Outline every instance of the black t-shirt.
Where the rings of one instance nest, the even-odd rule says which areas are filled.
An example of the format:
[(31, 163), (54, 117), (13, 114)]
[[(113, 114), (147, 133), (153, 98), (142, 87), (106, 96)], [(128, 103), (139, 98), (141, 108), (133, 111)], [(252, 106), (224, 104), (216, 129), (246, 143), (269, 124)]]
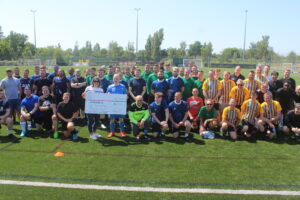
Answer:
[(295, 90), (296, 87), (296, 83), (294, 79), (293, 78), (289, 78), (285, 79), (287, 78), (283, 78), (280, 80), (282, 83), (282, 84), (286, 81), (288, 81), (290, 84), (292, 89)]
[(295, 96), (294, 99), (296, 103), (300, 103), (300, 95), (297, 95), (295, 92)]
[(294, 108), (294, 103), (295, 91), (291, 89), (285, 90), (282, 88), (281, 88), (277, 90), (276, 95), (276, 100), (278, 100), (282, 108), (283, 112), (284, 113), (285, 113), (290, 110)]
[(5, 114), (7, 109), (9, 109), (9, 105), (7, 101), (8, 100), (3, 99), (1, 100), (0, 101), (0, 116), (3, 116)]
[(133, 92), (134, 96), (141, 95), (143, 91), (143, 87), (147, 86), (146, 85), (146, 84), (145, 80), (141, 78), (137, 79), (138, 78), (134, 78), (132, 79), (131, 79), (129, 83), (129, 87), (133, 88), (132, 89), (132, 94)]
[(275, 99), (277, 90), (283, 87), (283, 85), (282, 81), (279, 80), (275, 81), (272, 80), (268, 82), (269, 90), (272, 94), (274, 99)]
[[(45, 107), (46, 106), (50, 107), (51, 104), (55, 104), (55, 101), (53, 97), (51, 96), (53, 95), (49, 95), (49, 96), (45, 98), (46, 97), (40, 96), (38, 102), (39, 106)], [(46, 111), (41, 111), (43, 114), (48, 116), (53, 114), (52, 109), (50, 109)]]
[(300, 114), (295, 114), (295, 111), (294, 110), (290, 110), (287, 114), (287, 118), (286, 120), (287, 126), (291, 127), (289, 128), (293, 127), (300, 128)]
[[(79, 98), (80, 98), (82, 94), (85, 90), (86, 87), (82, 87), (80, 88), (72, 88), (71, 91), (72, 97)], [(79, 78), (75, 76), (75, 78), (74, 76), (71, 80), (71, 83), (81, 83), (86, 82), (86, 79), (83, 77), (79, 77)]]
[(67, 103), (61, 102), (59, 104), (58, 103), (57, 112), (61, 114), (64, 118), (69, 119), (73, 116), (73, 114), (77, 111), (73, 103), (70, 102), (66, 104)]
[(256, 91), (258, 92), (258, 93), (257, 100), (258, 100), (260, 104), (264, 102), (264, 96), (265, 92), (264, 94), (260, 89)]
[(234, 73), (230, 75), (230, 79), (234, 81), (236, 83), (238, 79), (246, 80), (245, 79), (245, 77), (241, 74), (238, 76), (237, 77)]
[(39, 78), (34, 81), (34, 85), (36, 85), (37, 89), (37, 93), (35, 93), (39, 96), (43, 95), (42, 94), (42, 87), (46, 85), (46, 86), (50, 87), (52, 83), (49, 79), (46, 78), (44, 79)]

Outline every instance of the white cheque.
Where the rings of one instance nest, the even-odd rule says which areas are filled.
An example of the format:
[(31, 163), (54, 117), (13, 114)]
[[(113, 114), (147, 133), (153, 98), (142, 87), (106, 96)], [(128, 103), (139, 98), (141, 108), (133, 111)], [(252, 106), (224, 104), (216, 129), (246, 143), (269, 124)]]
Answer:
[(87, 92), (86, 96), (85, 107), (85, 113), (92, 114), (111, 114), (124, 115), (126, 114), (127, 106), (127, 95), (125, 94), (112, 94), (93, 92)]

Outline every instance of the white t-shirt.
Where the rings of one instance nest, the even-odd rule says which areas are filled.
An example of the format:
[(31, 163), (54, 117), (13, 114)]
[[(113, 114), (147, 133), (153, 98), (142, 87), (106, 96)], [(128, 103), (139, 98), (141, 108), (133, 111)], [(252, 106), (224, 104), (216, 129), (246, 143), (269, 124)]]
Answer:
[(102, 88), (98, 88), (90, 86), (88, 86), (87, 88), (86, 86), (85, 93), (89, 92), (93, 92), (104, 93), (103, 89)]

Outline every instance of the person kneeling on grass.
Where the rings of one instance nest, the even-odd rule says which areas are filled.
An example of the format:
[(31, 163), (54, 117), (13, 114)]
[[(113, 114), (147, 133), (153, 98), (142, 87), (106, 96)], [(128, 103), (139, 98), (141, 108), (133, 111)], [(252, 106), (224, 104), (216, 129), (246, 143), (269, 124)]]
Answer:
[(207, 99), (205, 103), (207, 104), (201, 108), (199, 112), (198, 116), (200, 119), (200, 126), (199, 133), (202, 137), (206, 131), (210, 131), (214, 129), (218, 126), (217, 116), (217, 112), (215, 108), (214, 107), (213, 108), (214, 104), (212, 99)]
[[(9, 105), (5, 97), (4, 92), (1, 88), (0, 91), (0, 124), (4, 124), (7, 125), (8, 131), (8, 135), (9, 137), (13, 136), (12, 132), (13, 124), (13, 120), (10, 116), (10, 110)], [(0, 127), (1, 129), (1, 125)]]
[(265, 102), (261, 104), (260, 119), (258, 122), (258, 126), (260, 131), (263, 132), (266, 130), (267, 130), (266, 135), (269, 139), (272, 139), (276, 134), (278, 127), (282, 109), (280, 104), (278, 101), (272, 100), (272, 93), (268, 92), (264, 94), (264, 98)]
[(153, 137), (156, 138), (161, 134), (163, 137), (165, 134), (165, 132), (169, 130), (168, 124), (169, 114), (168, 104), (163, 99), (163, 95), (161, 92), (157, 92), (154, 96), (155, 97), (155, 101), (150, 104), (150, 110), (152, 118), (151, 120), (152, 124), (152, 127)]
[(147, 133), (148, 135), (149, 125), (149, 115), (148, 104), (143, 101), (143, 97), (140, 95), (139, 95), (135, 97), (136, 101), (137, 102), (132, 103), (129, 108), (129, 118), (130, 120), (133, 133), (133, 134), (138, 140), (142, 137), (139, 134), (139, 130), (142, 129), (144, 129), (144, 138), (146, 139), (148, 138)]
[(241, 114), (238, 108), (234, 107), (236, 106), (236, 100), (234, 99), (230, 99), (229, 104), (223, 111), (222, 118), (221, 133), (226, 135), (226, 132), (228, 132), (231, 138), (231, 139), (236, 140), (237, 138), (237, 126), (239, 123), (241, 119)]
[(62, 125), (62, 130), (64, 131), (64, 135), (67, 139), (68, 138), (72, 135), (72, 139), (75, 140), (79, 139), (78, 138), (77, 133), (78, 135), (78, 130), (74, 128), (74, 124), (73, 119), (75, 119), (77, 117), (78, 113), (76, 108), (73, 103), (70, 102), (70, 93), (64, 93), (62, 97), (63, 101), (58, 104), (57, 111), (57, 115)]
[(291, 133), (291, 137), (295, 137), (297, 141), (300, 141), (300, 103), (296, 103), (295, 105), (295, 109), (291, 110), (287, 113), (286, 121), (286, 125), (288, 128), (287, 130), (283, 130), (287, 133), (290, 129)]
[[(36, 125), (36, 128), (39, 132), (42, 128), (42, 114), (39, 109), (38, 102), (39, 97), (38, 96), (31, 93), (31, 89), (28, 87), (27, 86), (24, 90), (25, 97), (21, 102), (21, 109), (20, 124), (22, 131), (20, 136), (23, 137), (26, 135), (26, 130), (30, 131), (31, 129), (32, 120), (34, 120), (34, 121)], [(27, 124), (27, 130), (26, 127), (26, 122)]]
[(184, 137), (188, 139), (190, 135), (191, 125), (190, 121), (187, 120), (188, 116), (188, 107), (185, 101), (181, 100), (182, 98), (181, 92), (176, 92), (174, 96), (174, 101), (173, 101), (169, 104), (170, 120), (172, 124), (173, 136), (174, 138), (178, 138), (180, 135), (180, 131), (183, 127), (185, 129), (185, 133)]
[(43, 128), (47, 129), (46, 130), (46, 131), (50, 131), (51, 129), (54, 130), (54, 135), (52, 136), (56, 139), (59, 135), (57, 131), (57, 123), (56, 110), (56, 106), (55, 101), (52, 95), (50, 95), (50, 91), (48, 86), (43, 86), (42, 89), (42, 93), (43, 95), (39, 97), (38, 103), (39, 105), (39, 110), (41, 111), (42, 115), (41, 119)]
[(242, 133), (248, 138), (252, 136), (253, 134), (257, 132), (256, 126), (257, 128), (257, 122), (259, 118), (260, 112), (260, 104), (257, 100), (258, 93), (257, 91), (253, 91), (251, 94), (251, 99), (244, 101), (244, 102), (241, 107), (242, 121)]

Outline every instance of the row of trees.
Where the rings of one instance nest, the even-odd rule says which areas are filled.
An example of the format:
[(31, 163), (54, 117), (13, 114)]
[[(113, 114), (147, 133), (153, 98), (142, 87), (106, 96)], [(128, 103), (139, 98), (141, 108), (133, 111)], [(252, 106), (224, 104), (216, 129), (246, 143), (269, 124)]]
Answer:
[(84, 46), (80, 48), (78, 42), (76, 42), (74, 48), (63, 50), (59, 44), (56, 46), (51, 46), (35, 49), (34, 45), (28, 42), (28, 36), (11, 31), (8, 36), (4, 36), (0, 25), (0, 60), (12, 60), (25, 59), (40, 58), (40, 57), (57, 60), (58, 64), (67, 64), (71, 61), (76, 61), (79, 59), (89, 59), (89, 60), (106, 58), (114, 61), (123, 60), (131, 61), (136, 60), (144, 62), (152, 61), (156, 62), (162, 59), (179, 58), (202, 58), (204, 62), (208, 62), (213, 59), (222, 62), (230, 62), (240, 60), (245, 56), (245, 58), (257, 61), (269, 62), (273, 60), (285, 59), (288, 62), (295, 63), (300, 60), (300, 57), (295, 52), (291, 51), (287, 57), (283, 57), (275, 53), (273, 49), (269, 44), (270, 36), (263, 36), (260, 41), (250, 43), (249, 47), (244, 54), (243, 50), (238, 48), (226, 48), (219, 54), (213, 53), (213, 46), (211, 42), (205, 43), (207, 42), (202, 43), (198, 40), (188, 46), (184, 41), (180, 43), (179, 48), (173, 48), (161, 49), (161, 46), (164, 39), (164, 30), (160, 29), (153, 34), (148, 36), (144, 50), (140, 50), (135, 54), (134, 42), (129, 42), (125, 48), (121, 46), (115, 41), (110, 42), (107, 48), (102, 48), (98, 42), (94, 45), (88, 40)]

